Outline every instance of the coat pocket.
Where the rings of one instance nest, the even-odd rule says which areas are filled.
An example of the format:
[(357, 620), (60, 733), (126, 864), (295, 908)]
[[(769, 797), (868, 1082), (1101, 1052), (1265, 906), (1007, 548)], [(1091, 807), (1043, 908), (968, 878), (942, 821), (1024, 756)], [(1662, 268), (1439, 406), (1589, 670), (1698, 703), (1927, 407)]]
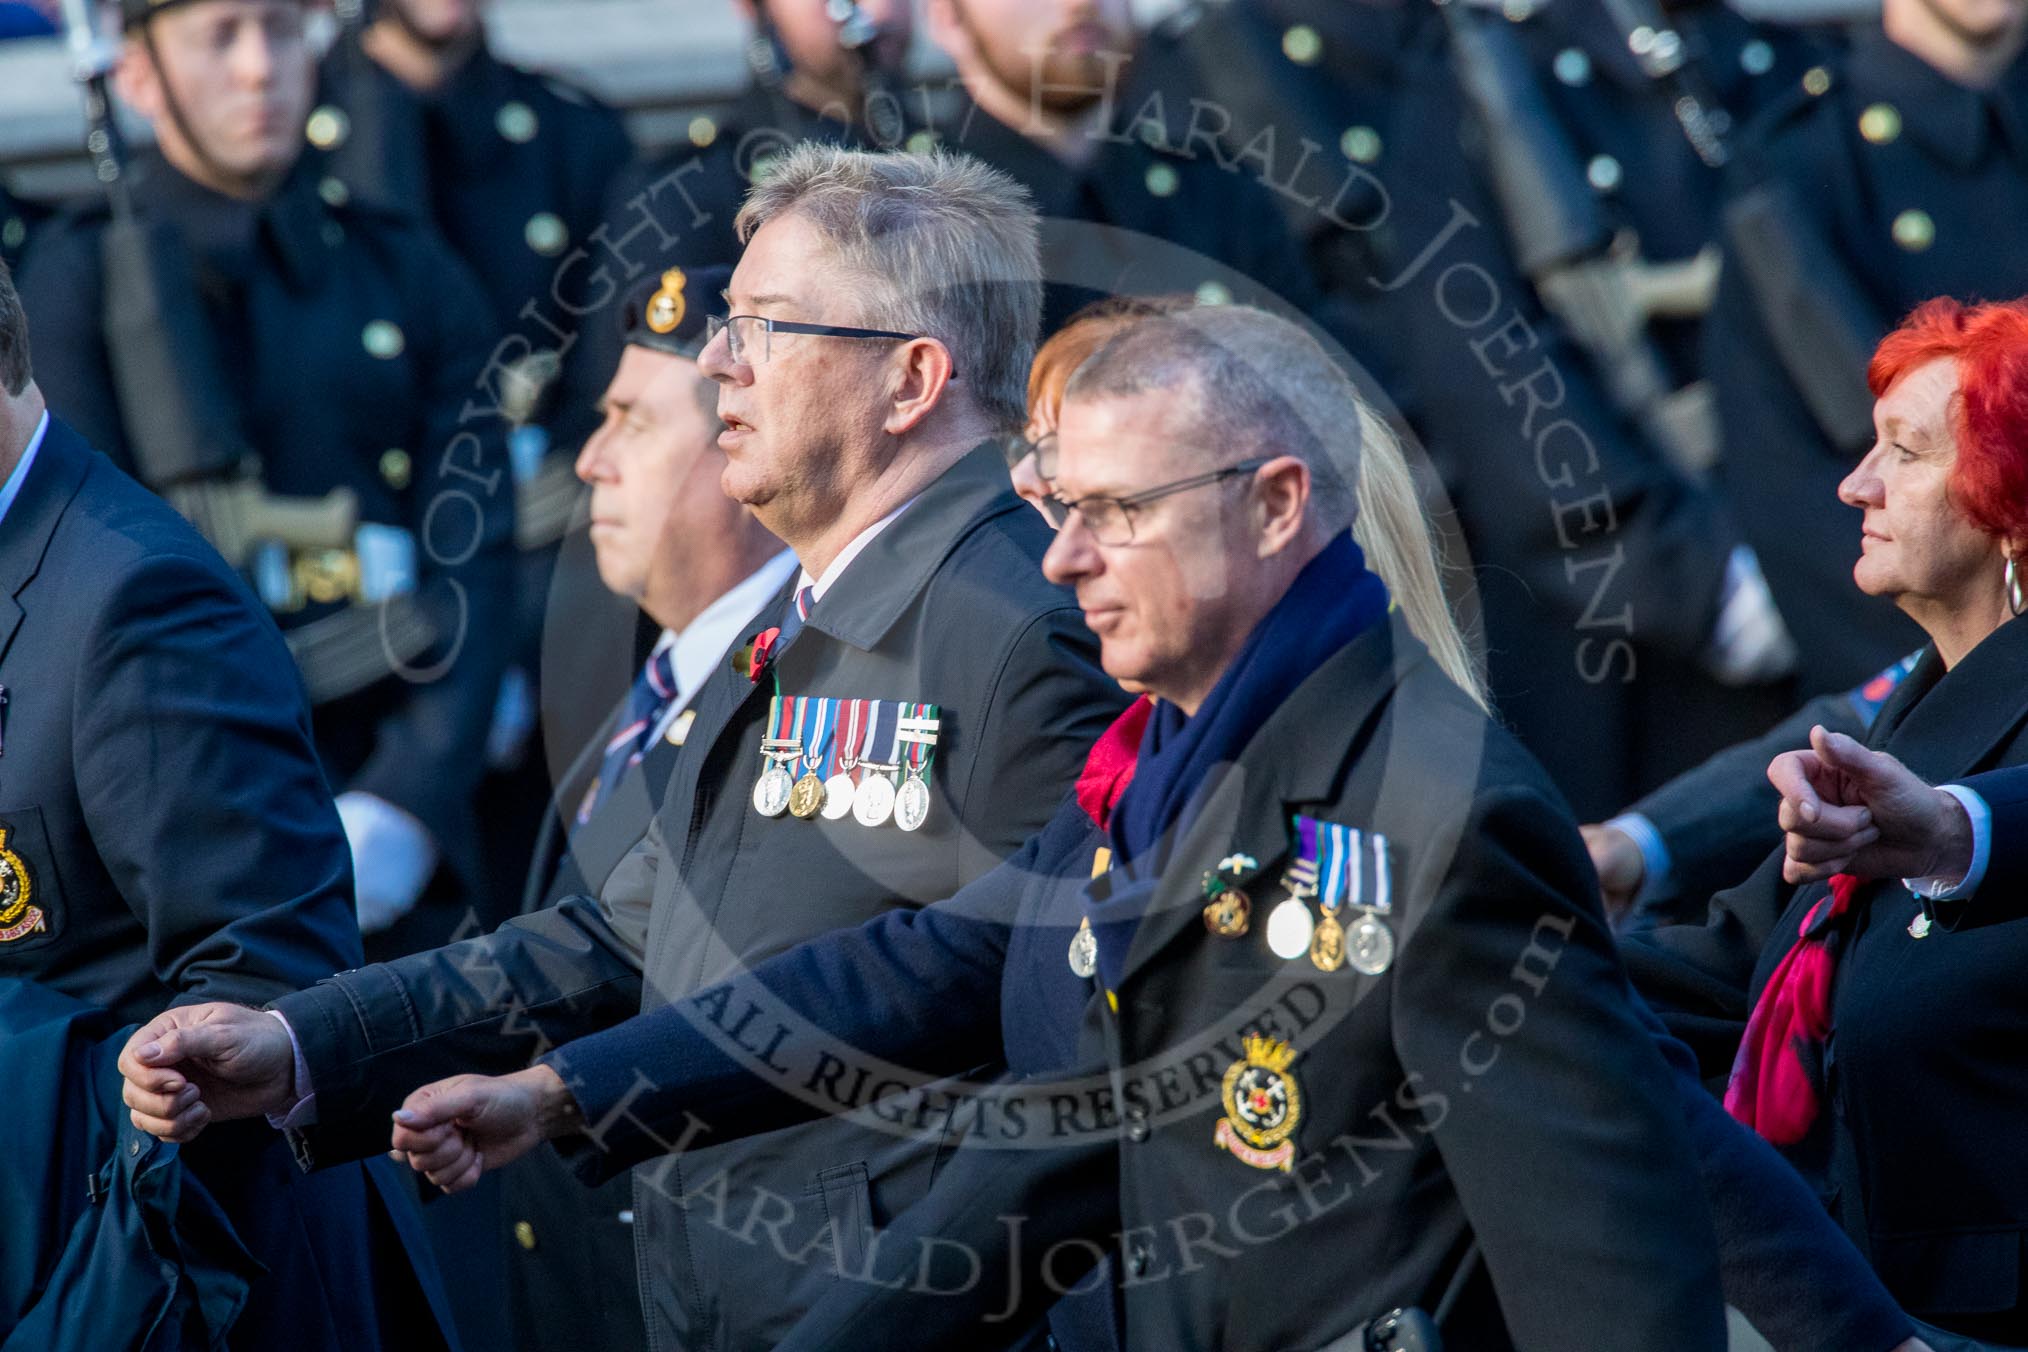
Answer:
[(864, 1162), (854, 1162), (825, 1169), (816, 1174), (809, 1190), (820, 1198), (835, 1245), (837, 1271), (841, 1274), (865, 1273), (869, 1259), (874, 1225), (868, 1167)]
[(1873, 1235), (1871, 1243), (1874, 1264), (1883, 1281), (1902, 1306), (1914, 1314), (1976, 1314), (2002, 1312), (2015, 1308), (2019, 1301), (2023, 1231), (2018, 1228)]

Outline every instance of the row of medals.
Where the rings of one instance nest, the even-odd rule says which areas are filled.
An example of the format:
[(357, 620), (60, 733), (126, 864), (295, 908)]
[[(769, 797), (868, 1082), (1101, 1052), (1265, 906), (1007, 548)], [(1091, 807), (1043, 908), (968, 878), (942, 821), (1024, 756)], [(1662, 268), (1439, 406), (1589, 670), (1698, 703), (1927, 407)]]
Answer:
[[(1268, 947), (1279, 957), (1290, 961), (1307, 953), (1314, 966), (1330, 973), (1348, 964), (1363, 975), (1376, 976), (1387, 970), (1395, 953), (1395, 938), (1377, 908), (1363, 907), (1348, 933), (1337, 917), (1338, 907), (1322, 908), (1320, 916), (1313, 919), (1308, 902), (1318, 893), (1315, 863), (1299, 860), (1286, 871), (1281, 884), (1288, 893), (1268, 916)], [(1234, 856), (1205, 878), (1206, 903), (1202, 917), (1209, 932), (1221, 938), (1241, 938), (1250, 931), (1252, 903), (1248, 893), (1221, 875), (1230, 871), (1236, 877), (1258, 866), (1249, 856)], [(1097, 971), (1097, 942), (1087, 917), (1071, 940), (1068, 958), (1071, 971), (1081, 979), (1088, 979)]]
[[(1281, 884), (1287, 893), (1268, 915), (1266, 938), (1271, 952), (1288, 961), (1306, 954), (1317, 968), (1330, 973), (1348, 965), (1364, 975), (1379, 975), (1390, 966), (1395, 950), (1394, 936), (1377, 908), (1363, 906), (1348, 932), (1337, 917), (1341, 906), (1321, 907), (1314, 918), (1308, 902), (1318, 894), (1316, 863), (1298, 859), (1285, 871)], [(1219, 871), (1206, 875), (1203, 920), (1211, 934), (1234, 939), (1249, 933), (1252, 909), (1251, 897), (1222, 873), (1242, 874), (1257, 864), (1241, 855), (1223, 862)]]
[[(752, 800), (755, 810), (768, 818), (788, 814), (799, 819), (840, 820), (850, 814), (861, 826), (878, 827), (891, 820), (903, 831), (913, 832), (923, 825), (929, 813), (931, 796), (925, 779), (909, 772), (898, 786), (891, 776), (901, 771), (902, 766), (841, 761), (839, 770), (827, 780), (810, 771), (796, 779), (786, 767), (804, 756), (800, 742), (767, 739), (761, 749), (769, 764), (754, 786)], [(868, 772), (856, 783), (851, 773), (855, 768)]]

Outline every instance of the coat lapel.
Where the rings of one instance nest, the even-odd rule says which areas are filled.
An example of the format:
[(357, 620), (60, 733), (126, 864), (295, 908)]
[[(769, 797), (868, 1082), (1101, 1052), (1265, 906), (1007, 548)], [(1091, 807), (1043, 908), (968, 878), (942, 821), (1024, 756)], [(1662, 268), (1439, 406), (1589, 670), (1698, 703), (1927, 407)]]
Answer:
[(2028, 715), (2028, 623), (2013, 619), (2000, 626), (1945, 674), (1933, 648), (1927, 651), (1902, 687), (1917, 687), (1907, 702), (1900, 701), (1901, 689), (1883, 712), (1880, 724), (1886, 729), (1875, 745), (1901, 759), (1913, 771), (1933, 784), (1981, 769), (1997, 748), (2019, 729)]
[(41, 446), (0, 533), (0, 662), (4, 657), (25, 614), (18, 596), (37, 575), (57, 526), (91, 466), (94, 452), (66, 425), (52, 416)]

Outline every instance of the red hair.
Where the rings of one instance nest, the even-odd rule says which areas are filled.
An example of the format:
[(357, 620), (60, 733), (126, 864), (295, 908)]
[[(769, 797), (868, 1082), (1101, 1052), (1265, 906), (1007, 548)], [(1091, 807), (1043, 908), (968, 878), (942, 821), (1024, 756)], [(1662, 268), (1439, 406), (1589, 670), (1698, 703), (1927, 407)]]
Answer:
[(1868, 383), (1876, 398), (1883, 397), (1902, 378), (1937, 358), (1955, 362), (1959, 388), (1950, 419), (1958, 453), (1948, 481), (1952, 499), (1974, 526), (2001, 539), (2028, 540), (2028, 299), (1966, 306), (1948, 297), (1925, 301), (1879, 344), (1868, 368)]

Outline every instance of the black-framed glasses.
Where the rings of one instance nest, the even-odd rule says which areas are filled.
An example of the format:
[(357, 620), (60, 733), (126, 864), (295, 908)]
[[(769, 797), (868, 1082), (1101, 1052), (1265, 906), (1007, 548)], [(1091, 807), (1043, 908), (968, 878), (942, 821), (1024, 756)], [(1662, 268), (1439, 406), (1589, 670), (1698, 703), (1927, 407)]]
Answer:
[(1095, 495), (1068, 501), (1053, 494), (1041, 500), (1043, 513), (1052, 526), (1060, 530), (1067, 524), (1071, 514), (1075, 512), (1100, 545), (1117, 546), (1133, 542), (1133, 513), (1153, 501), (1193, 489), (1220, 483), (1232, 478), (1252, 474), (1270, 462), (1266, 459), (1253, 459), (1228, 467), (1160, 485), (1126, 497)]
[(868, 340), (913, 341), (922, 335), (887, 330), (816, 324), (776, 319), (755, 315), (733, 315), (724, 317), (712, 316), (707, 319), (706, 332), (707, 343), (715, 339), (721, 331), (727, 333), (729, 353), (733, 361), (749, 365), (763, 363), (770, 359), (772, 335), (777, 332), (792, 334)]

